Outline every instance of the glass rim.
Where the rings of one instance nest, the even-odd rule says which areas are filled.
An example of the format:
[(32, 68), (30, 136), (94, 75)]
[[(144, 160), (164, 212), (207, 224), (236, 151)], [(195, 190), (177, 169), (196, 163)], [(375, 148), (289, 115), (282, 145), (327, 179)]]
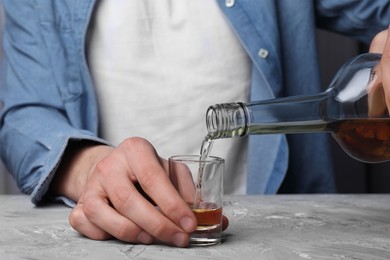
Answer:
[(202, 160), (200, 160), (200, 155), (174, 155), (170, 157), (169, 156), (169, 161), (182, 162), (193, 162), (216, 163), (224, 163), (225, 160), (223, 158), (216, 156), (209, 156), (206, 158)]

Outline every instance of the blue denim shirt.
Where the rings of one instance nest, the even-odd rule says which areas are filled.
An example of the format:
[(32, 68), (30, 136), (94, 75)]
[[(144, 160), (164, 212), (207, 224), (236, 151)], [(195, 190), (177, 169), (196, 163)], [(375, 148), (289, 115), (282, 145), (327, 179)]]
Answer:
[[(2, 65), (0, 96), (0, 154), (9, 171), (13, 174), (21, 190), (32, 195), (32, 202), (37, 203), (43, 199), (69, 141), (74, 140), (89, 140), (105, 143), (98, 135), (98, 109), (85, 55), (85, 39), (96, 0), (42, 0), (38, 1), (24, 0), (4, 0), (6, 22), (3, 38), (4, 58)], [(283, 96), (316, 93), (320, 91), (315, 32), (316, 26), (345, 34), (368, 43), (377, 32), (386, 28), (390, 21), (389, 1), (385, 0), (246, 0), (217, 0), (219, 4), (241, 41), (253, 63), (251, 94), (251, 100), (257, 100)], [(250, 136), (248, 171), (248, 194), (276, 193), (287, 173), (294, 178), (286, 179), (286, 185), (292, 192), (335, 192), (331, 157), (326, 134), (304, 134), (291, 136), (277, 135)]]

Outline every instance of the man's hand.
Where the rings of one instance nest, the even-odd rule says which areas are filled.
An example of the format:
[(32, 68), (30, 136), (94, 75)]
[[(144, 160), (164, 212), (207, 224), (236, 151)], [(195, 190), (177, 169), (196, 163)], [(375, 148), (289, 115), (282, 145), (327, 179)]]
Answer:
[(382, 57), (379, 66), (377, 70), (376, 80), (380, 82), (382, 87), (383, 87), (383, 91), (385, 95), (385, 102), (389, 112), (390, 110), (390, 35), (387, 30), (385, 30), (376, 35), (371, 43), (369, 51), (375, 53), (381, 53)]
[[(129, 138), (115, 148), (102, 145), (85, 145), (80, 148), (76, 143), (63, 161), (50, 189), (57, 194), (64, 195), (76, 201), (77, 205), (73, 210), (69, 219), (72, 227), (89, 238), (101, 240), (113, 237), (126, 242), (148, 244), (152, 243), (156, 240), (181, 247), (188, 246), (190, 232), (195, 231), (197, 221), (191, 210), (178, 194), (168, 178), (168, 162), (160, 158), (151, 144), (143, 138)], [(157, 205), (153, 205), (147, 197), (151, 199)], [(224, 218), (225, 228), (228, 222)], [(143, 190), (140, 193), (139, 187)], [(144, 196), (143, 191), (148, 196)]]

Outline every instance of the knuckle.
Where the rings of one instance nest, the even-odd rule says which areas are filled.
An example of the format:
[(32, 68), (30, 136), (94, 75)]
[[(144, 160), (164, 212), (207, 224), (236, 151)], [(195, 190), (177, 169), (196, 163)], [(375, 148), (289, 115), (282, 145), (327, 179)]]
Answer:
[(140, 176), (138, 176), (139, 181), (142, 186), (142, 188), (146, 191), (148, 191), (156, 182), (158, 175), (153, 172), (151, 172), (147, 170), (144, 170)]
[(111, 172), (110, 168), (110, 164), (104, 160), (103, 160), (101, 161), (100, 161), (95, 165), (94, 170), (95, 174), (99, 174), (97, 175), (104, 177), (110, 174)]
[(157, 156), (157, 153), (153, 145), (147, 140), (143, 138), (139, 137), (132, 137), (124, 140), (120, 145), (120, 146), (124, 149), (125, 153), (134, 155), (137, 154), (140, 156), (144, 156), (146, 154), (153, 154)]
[(162, 222), (157, 222), (157, 223), (153, 225), (150, 229), (152, 234), (154, 234), (155, 237), (162, 237), (166, 236), (167, 232), (167, 228), (165, 224)]
[(173, 213), (174, 215), (172, 216), (179, 216), (180, 211), (180, 207), (179, 207), (178, 203), (177, 203), (173, 201), (169, 201), (171, 202), (166, 202), (166, 205), (164, 205), (164, 209), (163, 209), (165, 214)]
[(132, 242), (136, 240), (136, 238), (137, 230), (135, 230), (131, 228), (127, 225), (120, 225), (115, 236), (118, 239), (124, 241)]
[(139, 238), (139, 234), (143, 231), (138, 226), (132, 225), (121, 225), (117, 232), (116, 238), (120, 240), (129, 242), (133, 243), (137, 243), (141, 242), (142, 244), (142, 241), (139, 241), (138, 236)]
[(80, 209), (76, 209), (72, 211), (69, 217), (69, 222), (72, 227), (76, 230), (79, 230), (81, 226), (82, 227), (84, 223), (83, 218), (83, 214), (81, 210)]
[(106, 240), (111, 238), (111, 235), (107, 233), (102, 230), (96, 229), (91, 230), (89, 229), (85, 229), (85, 226), (88, 226), (88, 221), (84, 216), (83, 212), (81, 208), (76, 208), (76, 209), (72, 211), (69, 217), (69, 222), (73, 229), (74, 229), (85, 236), (95, 240)]
[(84, 201), (83, 207), (83, 211), (85, 215), (88, 219), (93, 219), (93, 217), (97, 215), (99, 210), (99, 204), (97, 200), (92, 199), (88, 199)]
[(151, 145), (145, 138), (137, 137), (132, 137), (124, 140), (122, 144), (125, 148), (130, 149), (138, 149), (141, 147), (149, 146)]
[(120, 212), (126, 212), (127, 208), (131, 205), (133, 205), (132, 201), (133, 199), (133, 197), (127, 188), (123, 187), (118, 187), (114, 190), (114, 194), (110, 199), (113, 204), (114, 207)]

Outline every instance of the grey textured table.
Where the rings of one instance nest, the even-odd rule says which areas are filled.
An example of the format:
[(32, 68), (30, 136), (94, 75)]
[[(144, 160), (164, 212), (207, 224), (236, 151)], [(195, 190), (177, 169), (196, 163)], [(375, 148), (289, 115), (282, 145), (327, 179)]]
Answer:
[(34, 207), (25, 195), (2, 195), (0, 199), (0, 260), (17, 259), (125, 259), (189, 259), (243, 259), (373, 259), (390, 259), (390, 195), (290, 195), (242, 197), (238, 196), (225, 196), (224, 214), (230, 218), (230, 226), (224, 233), (224, 241), (221, 245), (209, 247), (180, 249), (163, 245), (154, 245), (148, 246), (123, 243), (116, 240), (104, 241), (94, 241), (81, 236), (70, 227), (67, 219), (70, 209), (60, 205), (53, 205), (42, 207)]

